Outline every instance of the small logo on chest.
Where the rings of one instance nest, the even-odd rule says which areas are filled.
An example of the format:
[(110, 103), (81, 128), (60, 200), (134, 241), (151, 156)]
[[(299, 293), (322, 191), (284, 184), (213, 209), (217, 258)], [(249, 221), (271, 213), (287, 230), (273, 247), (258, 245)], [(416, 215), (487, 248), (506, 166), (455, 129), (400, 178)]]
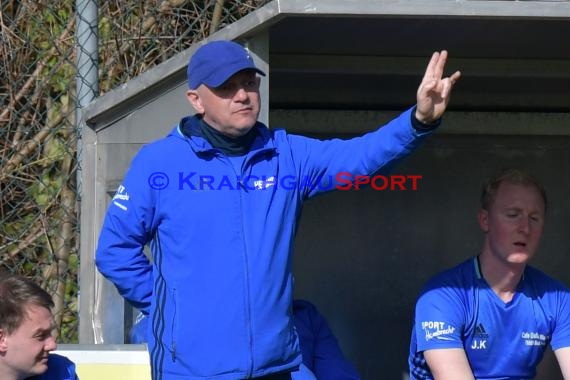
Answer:
[(551, 338), (548, 335), (542, 334), (538, 332), (522, 332), (521, 337), (526, 345), (529, 346), (546, 346)]
[(471, 345), (471, 349), (476, 350), (483, 350), (487, 349), (487, 339), (489, 336), (485, 328), (482, 323), (480, 323), (475, 327), (474, 338)]
[(487, 348), (487, 341), (482, 339), (475, 339), (472, 341), (471, 348), (471, 349), (476, 350), (483, 350)]

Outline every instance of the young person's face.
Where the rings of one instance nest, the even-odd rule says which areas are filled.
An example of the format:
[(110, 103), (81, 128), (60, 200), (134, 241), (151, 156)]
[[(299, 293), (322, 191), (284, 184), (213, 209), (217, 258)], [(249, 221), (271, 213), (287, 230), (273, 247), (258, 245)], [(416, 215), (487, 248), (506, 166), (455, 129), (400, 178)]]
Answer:
[(8, 372), (16, 375), (16, 378), (25, 378), (42, 374), (47, 370), (48, 354), (57, 348), (53, 333), (55, 325), (51, 311), (48, 309), (37, 305), (29, 304), (26, 308), (26, 316), (19, 327), (10, 334), (0, 329), (0, 355), (2, 355), (2, 361)]
[(203, 115), (204, 121), (212, 127), (222, 133), (230, 137), (238, 137), (246, 134), (256, 123), (260, 110), (260, 96), (259, 91), (260, 79), (254, 70), (244, 70), (235, 74), (220, 86), (216, 88), (212, 88), (202, 85), (196, 90), (189, 90), (187, 94), (188, 99), (196, 111)]
[(488, 210), (481, 210), (479, 220), (481, 227), (487, 234), (487, 246), (490, 254), (501, 261), (507, 263), (516, 264), (525, 263), (534, 256), (538, 248), (543, 229), (545, 216), (545, 205), (539, 191), (533, 186), (513, 184), (504, 182), (499, 187), (494, 201)]

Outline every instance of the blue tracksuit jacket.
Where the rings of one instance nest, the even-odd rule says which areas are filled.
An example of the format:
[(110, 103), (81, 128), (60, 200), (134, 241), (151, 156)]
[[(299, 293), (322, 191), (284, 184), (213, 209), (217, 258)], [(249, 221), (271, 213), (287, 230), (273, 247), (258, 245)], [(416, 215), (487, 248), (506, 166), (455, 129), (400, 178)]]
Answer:
[[(304, 200), (333, 188), (338, 173), (344, 173), (343, 179), (372, 174), (388, 167), (415, 149), (428, 132), (419, 132), (411, 126), (411, 109), (386, 125), (363, 136), (347, 140), (334, 139), (323, 141), (286, 133), (282, 130), (271, 130), (257, 122), (258, 135), (240, 167), (197, 134), (186, 137), (178, 126), (165, 138), (143, 147), (134, 159), (108, 210), (100, 236), (96, 256), (97, 267), (104, 276), (114, 283), (122, 296), (151, 317), (148, 334), (153, 379), (203, 379), (230, 380), (261, 376), (295, 368), (301, 363), (301, 354), (291, 315), (293, 282), (291, 264), (297, 222)], [(189, 122), (192, 130), (198, 130), (199, 118), (195, 116), (182, 119), (181, 126)], [(143, 250), (146, 243), (151, 247), (152, 259), (150, 263)]]

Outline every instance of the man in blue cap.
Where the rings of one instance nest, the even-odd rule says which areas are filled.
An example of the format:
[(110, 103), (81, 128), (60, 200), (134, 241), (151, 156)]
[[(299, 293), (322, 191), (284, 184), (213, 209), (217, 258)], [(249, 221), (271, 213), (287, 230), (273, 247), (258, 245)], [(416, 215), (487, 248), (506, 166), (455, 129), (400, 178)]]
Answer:
[[(291, 269), (293, 246), (298, 218), (305, 200), (334, 187), (317, 185), (322, 178), (333, 178), (342, 172), (358, 176), (371, 175), (395, 163), (410, 153), (436, 128), (447, 106), (451, 89), (460, 76), (459, 72), (442, 77), (447, 55), (445, 51), (433, 54), (417, 92), (417, 104), (383, 127), (355, 139), (323, 141), (269, 129), (257, 120), (260, 110), (260, 79), (266, 74), (257, 68), (247, 49), (232, 41), (214, 41), (201, 46), (192, 56), (188, 66), (188, 100), (197, 114), (183, 118), (167, 137), (143, 147), (133, 161), (108, 210), (99, 240), (96, 258), (98, 268), (129, 302), (149, 316), (148, 342), (153, 379), (214, 379), (218, 380), (257, 379), (279, 380), (291, 378), (291, 373), (302, 363), (298, 337), (293, 324), (291, 307), (293, 284)], [(152, 263), (142, 250), (147, 243), (152, 250)]]

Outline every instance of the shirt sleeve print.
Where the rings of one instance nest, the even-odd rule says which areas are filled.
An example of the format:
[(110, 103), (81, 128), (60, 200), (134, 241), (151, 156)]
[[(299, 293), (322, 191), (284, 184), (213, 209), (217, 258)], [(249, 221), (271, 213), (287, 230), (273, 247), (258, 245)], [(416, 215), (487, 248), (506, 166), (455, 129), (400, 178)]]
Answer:
[(462, 333), (464, 326), (463, 307), (458, 296), (452, 288), (440, 286), (442, 287), (430, 287), (421, 294), (416, 304), (415, 321), (414, 327), (417, 339), (418, 351), (424, 351), (428, 349), (445, 348), (463, 348)]

